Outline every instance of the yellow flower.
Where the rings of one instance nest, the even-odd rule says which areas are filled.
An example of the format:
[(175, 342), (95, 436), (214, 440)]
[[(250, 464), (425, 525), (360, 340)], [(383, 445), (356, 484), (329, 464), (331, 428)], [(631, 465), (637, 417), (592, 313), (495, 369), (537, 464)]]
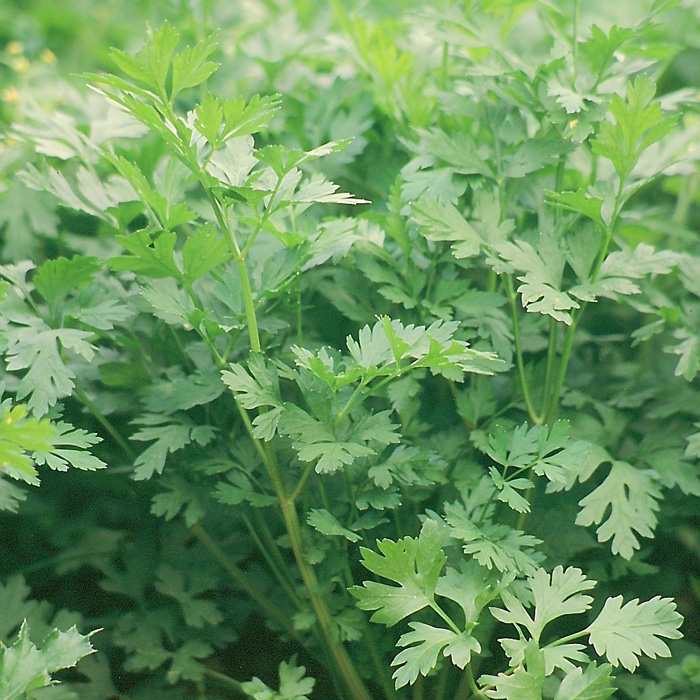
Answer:
[(10, 103), (18, 102), (19, 96), (19, 92), (15, 87), (11, 87), (4, 90), (2, 94), (2, 98), (5, 102)]
[(57, 60), (56, 56), (50, 49), (46, 48), (41, 53), (40, 57), (42, 61), (48, 64), (56, 64)]
[(13, 69), (18, 72), (22, 73), (28, 70), (30, 65), (28, 60), (23, 56), (21, 56), (14, 59), (11, 64)]
[(7, 44), (6, 48), (7, 52), (11, 55), (18, 55), (24, 52), (24, 47), (22, 43), (16, 40), (13, 40)]

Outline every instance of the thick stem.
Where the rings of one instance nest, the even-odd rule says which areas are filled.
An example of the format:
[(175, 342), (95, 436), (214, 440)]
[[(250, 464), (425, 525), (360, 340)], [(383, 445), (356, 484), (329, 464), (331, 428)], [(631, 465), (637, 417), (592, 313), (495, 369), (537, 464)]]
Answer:
[(341, 675), (351, 696), (352, 700), (372, 700), (353, 663), (342, 644), (335, 639), (332, 631), (333, 621), (329, 610), (318, 590), (319, 584), (314, 570), (305, 558), (298, 515), (294, 503), (287, 498), (280, 499), (280, 505), (294, 555), (326, 644), (338, 671)]
[(471, 668), (471, 664), (468, 664), (465, 670), (468, 685), (472, 692), (473, 697), (486, 700), (487, 696), (482, 693), (479, 689), (477, 685)]
[(239, 273), (249, 334), (251, 347), (251, 350), (256, 353), (261, 353), (261, 345), (254, 302), (245, 260), (236, 260), (236, 262)]

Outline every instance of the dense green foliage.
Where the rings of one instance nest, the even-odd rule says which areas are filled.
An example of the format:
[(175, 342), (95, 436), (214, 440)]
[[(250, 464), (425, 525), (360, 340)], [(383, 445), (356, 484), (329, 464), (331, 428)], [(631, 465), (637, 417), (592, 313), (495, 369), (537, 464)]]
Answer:
[(700, 73), (700, 6), (692, 0), (480, 0), (432, 3), (250, 2), (72, 2), (68, 8), (37, 0), (0, 9), (0, 234), (0, 700), (304, 699), (689, 700), (700, 698), (700, 387)]

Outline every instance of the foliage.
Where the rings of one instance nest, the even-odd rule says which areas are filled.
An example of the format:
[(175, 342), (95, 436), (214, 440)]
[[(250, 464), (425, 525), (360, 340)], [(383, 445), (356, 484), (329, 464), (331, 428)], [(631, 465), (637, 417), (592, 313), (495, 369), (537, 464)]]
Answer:
[[(0, 399), (0, 697), (33, 699), (274, 698), (581, 700), (696, 697), (698, 691), (700, 542), (697, 518), (700, 445), (700, 248), (700, 123), (697, 116), (699, 76), (688, 66), (699, 50), (700, 16), (692, 3), (673, 0), (563, 2), (316, 3), (306, 0), (249, 3), (109, 1), (101, 10), (84, 0), (69, 27), (43, 2), (0, 10), (0, 72), (5, 80), (0, 178)], [(143, 38), (137, 17), (151, 20)]]

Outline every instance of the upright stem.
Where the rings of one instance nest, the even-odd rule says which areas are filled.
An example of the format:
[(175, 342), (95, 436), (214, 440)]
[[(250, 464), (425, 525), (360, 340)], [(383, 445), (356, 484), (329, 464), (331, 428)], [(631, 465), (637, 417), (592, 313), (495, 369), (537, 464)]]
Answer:
[[(588, 304), (584, 302), (572, 315), (572, 321), (567, 330), (556, 380), (552, 392), (546, 399), (546, 404), (543, 419), (543, 423), (550, 423), (556, 413), (558, 402), (565, 380), (572, 349), (576, 329)], [(590, 275), (591, 282), (597, 281), (602, 266), (607, 256), (614, 230), (622, 208), (625, 179), (620, 178), (610, 221), (605, 231), (605, 239)]]
[(577, 55), (578, 33), (579, 2), (579, 0), (574, 0), (573, 5), (573, 20), (572, 43), (572, 65), (573, 71), (572, 82), (572, 86), (575, 87), (577, 72)]
[[(318, 581), (312, 567), (305, 558), (300, 525), (294, 500), (289, 497), (281, 477), (272, 445), (263, 445), (253, 434), (252, 424), (245, 411), (238, 405), (245, 427), (262, 459), (275, 490), (296, 561), (326, 644), (338, 672), (344, 681), (352, 700), (372, 700), (343, 645), (334, 638), (332, 630), (332, 617), (329, 609), (319, 591)], [(208, 184), (206, 174), (202, 169), (186, 137), (180, 134), (183, 147), (192, 170), (199, 180), (207, 196), (220, 229), (227, 241), (236, 263), (240, 278), (251, 348), (256, 354), (262, 351), (252, 290), (245, 262), (245, 255), (272, 212), (272, 205), (283, 180), (280, 176), (268, 203), (266, 209), (244, 248), (242, 249), (222, 206)], [(241, 578), (242, 573), (220, 550), (199, 525), (195, 525), (193, 532), (236, 580), (240, 580), (241, 584), (252, 599), (261, 604), (272, 619), (279, 619), (281, 615), (275, 606), (256, 589)], [(165, 112), (180, 133), (180, 123), (167, 99), (163, 99)]]
[(333, 659), (335, 665), (343, 679), (353, 700), (372, 700), (345, 648), (334, 638), (332, 617), (326, 604), (319, 592), (319, 583), (314, 570), (306, 560), (304, 552), (300, 526), (295, 504), (287, 498), (280, 499), (280, 505), (294, 555), (325, 641)]
[(511, 275), (505, 275), (507, 293), (510, 305), (513, 325), (513, 331), (516, 354), (516, 362), (522, 390), (528, 414), (531, 420), (537, 425), (542, 424), (542, 419), (535, 410), (532, 402), (525, 372), (521, 343), (519, 326), (517, 305), (516, 301), (517, 299), (512, 280)]

